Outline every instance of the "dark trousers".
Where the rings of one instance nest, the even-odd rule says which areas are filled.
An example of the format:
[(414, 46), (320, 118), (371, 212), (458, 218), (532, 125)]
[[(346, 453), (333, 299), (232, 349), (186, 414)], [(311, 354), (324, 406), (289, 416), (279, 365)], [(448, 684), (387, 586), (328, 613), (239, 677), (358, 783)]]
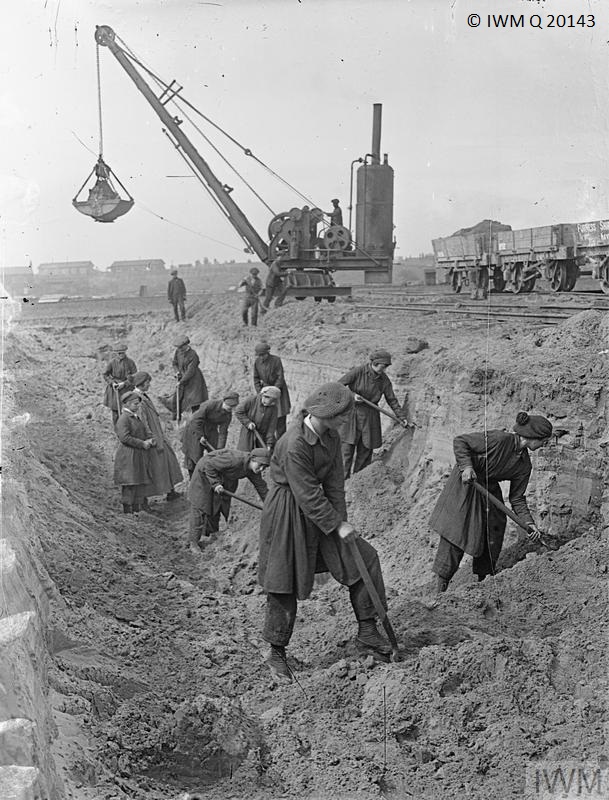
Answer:
[[(292, 634), (296, 617), (297, 607), (297, 599), (295, 594), (285, 594), (267, 593), (267, 599), (264, 625), (262, 635), (265, 640), (275, 646), (287, 646)], [(387, 608), (385, 588), (380, 563), (377, 552), (371, 545), (362, 539), (358, 539), (357, 544), (376, 590), (385, 609)], [(363, 581), (361, 579), (349, 587), (350, 599), (357, 621), (375, 618), (376, 610)]]
[(201, 537), (208, 537), (213, 533), (217, 532), (219, 528), (220, 511), (213, 515), (209, 515), (198, 508), (191, 506), (189, 520), (189, 541), (196, 544)]
[(181, 320), (184, 321), (186, 316), (185, 309), (185, 302), (184, 298), (180, 298), (171, 301), (173, 308), (176, 321), (180, 321), (180, 314), (181, 316)]
[[(472, 569), (473, 574), (483, 577), (495, 573), (496, 564), (502, 548), (504, 535), (505, 525), (502, 530), (496, 527), (490, 527), (484, 542), (484, 548), (481, 554), (473, 559)], [(454, 576), (458, 569), (463, 556), (464, 551), (441, 536), (432, 569), (438, 576), (448, 581)]]
[(275, 297), (274, 307), (279, 307), (283, 304), (287, 292), (287, 288), (283, 282), (275, 286), (267, 286), (265, 289), (265, 295), (263, 303), (264, 307), (268, 309), (272, 298)]
[(353, 444), (343, 442), (341, 446), (342, 452), (344, 472), (345, 478), (348, 478), (351, 472), (351, 468), (355, 454), (355, 463), (353, 466), (353, 474), (370, 465), (372, 458), (373, 450), (365, 446), (360, 433), (358, 431), (358, 440)]
[(251, 309), (249, 313), (249, 321), (252, 326), (257, 326), (259, 302), (257, 298), (245, 298), (242, 308), (242, 318), (244, 325), (248, 325), (248, 311)]
[(275, 437), (277, 441), (286, 431), (287, 426), (286, 422), (287, 418), (286, 416), (281, 416), (283, 417), (278, 417), (277, 421)]

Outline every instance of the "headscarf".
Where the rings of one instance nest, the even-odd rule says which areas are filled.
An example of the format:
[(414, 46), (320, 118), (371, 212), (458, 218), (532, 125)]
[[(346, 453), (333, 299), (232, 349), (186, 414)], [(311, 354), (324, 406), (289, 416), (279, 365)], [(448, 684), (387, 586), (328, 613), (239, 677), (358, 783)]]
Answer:
[(239, 403), (239, 394), (235, 391), (230, 390), (226, 392), (223, 396), (223, 401), (232, 401), (235, 405)]

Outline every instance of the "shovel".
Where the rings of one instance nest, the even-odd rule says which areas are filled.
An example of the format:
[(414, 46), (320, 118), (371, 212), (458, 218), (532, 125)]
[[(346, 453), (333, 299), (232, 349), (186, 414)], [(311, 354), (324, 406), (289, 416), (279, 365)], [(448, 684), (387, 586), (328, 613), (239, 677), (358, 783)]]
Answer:
[[(528, 524), (523, 521), (512, 511), (508, 507), (492, 494), (481, 484), (477, 481), (473, 479), (472, 484), (476, 490), (497, 508), (505, 514), (528, 535), (530, 531)], [(548, 537), (551, 541), (555, 538), (547, 533), (544, 533), (539, 541), (545, 546), (554, 549), (556, 543), (553, 541), (548, 542)]]
[(115, 398), (117, 407), (119, 417), (122, 411), (122, 407), (120, 393), (118, 387), (114, 387)]
[(347, 545), (369, 594), (375, 608), (377, 614), (386, 632), (392, 648), (391, 660), (396, 663), (402, 659), (399, 653), (397, 639), (393, 628), (374, 585), (355, 540), (348, 540)]
[(179, 388), (180, 390), (179, 383), (176, 387), (176, 421), (179, 425), (181, 418), (180, 395)]
[(223, 488), (222, 494), (226, 495), (232, 498), (236, 499), (257, 509), (261, 511), (263, 507), (237, 494), (231, 492)]
[[(360, 394), (360, 401), (357, 402), (362, 402), (368, 406), (383, 414), (399, 424), (403, 426), (403, 421), (398, 418), (395, 414), (391, 413), (380, 407), (376, 404), (364, 398)], [(412, 421), (407, 421), (407, 426), (420, 427)]]

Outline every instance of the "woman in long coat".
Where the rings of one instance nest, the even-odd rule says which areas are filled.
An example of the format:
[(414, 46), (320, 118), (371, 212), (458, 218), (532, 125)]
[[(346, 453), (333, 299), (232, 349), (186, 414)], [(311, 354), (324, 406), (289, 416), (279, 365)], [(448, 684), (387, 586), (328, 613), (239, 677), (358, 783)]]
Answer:
[(173, 366), (176, 372), (178, 384), (178, 391), (180, 402), (180, 416), (185, 411), (194, 411), (198, 409), (200, 404), (207, 401), (209, 395), (204, 377), (199, 367), (200, 360), (198, 355), (190, 346), (190, 339), (185, 335), (181, 335), (173, 342), (176, 348), (173, 359)]
[(182, 431), (182, 448), (184, 455), (184, 463), (191, 477), (198, 460), (204, 455), (205, 450), (211, 451), (218, 449), (223, 449), (226, 445), (228, 430), (232, 417), (232, 411), (237, 405), (239, 401), (239, 396), (236, 392), (228, 391), (221, 400), (209, 400), (203, 403), (190, 419)]
[(280, 389), (281, 395), (277, 404), (277, 438), (281, 437), (286, 431), (286, 419), (291, 407), (291, 401), (287, 385), (285, 381), (283, 366), (281, 359), (277, 356), (270, 353), (270, 345), (264, 341), (255, 345), (255, 351), (256, 357), (253, 369), (253, 381), (255, 390), (258, 394), (264, 386), (275, 386)]
[(493, 572), (502, 548), (507, 516), (485, 499), (470, 483), (475, 479), (503, 503), (500, 481), (510, 481), (509, 500), (513, 510), (529, 527), (529, 538), (536, 542), (541, 536), (528, 507), (525, 494), (532, 468), (528, 451), (534, 451), (545, 445), (552, 435), (552, 425), (546, 418), (519, 412), (512, 432), (497, 430), (458, 435), (453, 442), (456, 463), (431, 515), (430, 526), (441, 536), (432, 570), (437, 574), (437, 592), (444, 592), (458, 568), (464, 552), (473, 557), (473, 571), (480, 581)]
[(126, 356), (127, 344), (119, 343), (113, 347), (113, 357), (108, 363), (103, 373), (103, 378), (106, 384), (104, 395), (103, 404), (112, 410), (113, 425), (116, 425), (120, 412), (120, 397), (133, 389), (131, 378), (137, 371), (137, 367), (134, 361)]
[(276, 405), (281, 393), (277, 387), (268, 386), (262, 388), (260, 394), (248, 397), (241, 401), (235, 410), (235, 416), (242, 426), (237, 447), (238, 450), (249, 451), (261, 445), (256, 436), (257, 432), (269, 450), (274, 447), (277, 422), (277, 409)]
[(165, 495), (168, 501), (178, 499), (180, 495), (174, 489), (175, 485), (183, 481), (183, 474), (173, 449), (165, 436), (159, 415), (152, 401), (147, 393), (151, 383), (151, 377), (149, 373), (141, 371), (135, 374), (133, 378), (135, 390), (141, 397), (141, 404), (139, 410), (139, 416), (150, 431), (155, 441), (155, 446), (149, 450), (151, 481), (149, 496)]
[(130, 392), (123, 397), (123, 409), (116, 425), (116, 432), (120, 442), (115, 454), (114, 465), (114, 483), (122, 487), (123, 513), (139, 512), (144, 500), (150, 493), (151, 478), (148, 452), (154, 444), (154, 440), (145, 424), (136, 415), (142, 398), (136, 392)]
[(279, 680), (290, 680), (290, 672), (286, 660), (285, 648), (290, 641), (296, 617), (297, 601), (308, 598), (313, 587), (315, 573), (329, 571), (338, 582), (349, 587), (350, 598), (358, 623), (357, 646), (365, 650), (388, 654), (392, 649), (376, 628), (374, 604), (359, 573), (348, 543), (353, 542), (360, 552), (381, 601), (385, 604), (385, 589), (377, 551), (368, 543), (359, 537), (347, 519), (340, 441), (337, 430), (353, 410), (353, 394), (341, 383), (324, 384), (306, 400), (303, 415), (291, 424), (286, 434), (277, 442), (270, 466), (271, 487), (261, 514), (258, 579), (267, 596), (263, 638), (272, 645), (267, 665)]

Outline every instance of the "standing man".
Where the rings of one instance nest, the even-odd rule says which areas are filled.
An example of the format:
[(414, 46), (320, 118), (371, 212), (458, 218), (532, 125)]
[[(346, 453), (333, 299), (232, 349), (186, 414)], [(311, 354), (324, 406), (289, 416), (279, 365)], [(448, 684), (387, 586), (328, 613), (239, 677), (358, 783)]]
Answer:
[(121, 410), (121, 400), (122, 396), (133, 389), (131, 379), (137, 371), (136, 363), (130, 358), (126, 356), (127, 345), (123, 343), (117, 343), (113, 348), (113, 357), (108, 363), (102, 377), (106, 383), (103, 404), (112, 410), (113, 424), (115, 427)]
[(256, 448), (249, 452), (244, 452), (237, 450), (224, 449), (205, 454), (196, 464), (188, 489), (188, 497), (191, 507), (189, 526), (189, 540), (191, 549), (201, 548), (206, 537), (218, 531), (220, 514), (228, 521), (231, 499), (224, 491), (236, 492), (240, 478), (247, 478), (254, 486), (260, 498), (264, 501), (269, 488), (261, 475), (270, 463), (270, 454), (264, 448)]
[(186, 312), (185, 311), (186, 289), (184, 282), (178, 275), (178, 270), (173, 268), (169, 271), (172, 277), (169, 282), (167, 292), (168, 302), (172, 304), (176, 321), (180, 321), (180, 315), (182, 321), (185, 321)]
[(267, 448), (271, 450), (275, 443), (277, 423), (277, 404), (281, 395), (281, 390), (274, 386), (266, 386), (261, 389), (259, 394), (248, 397), (241, 401), (235, 410), (235, 415), (242, 426), (237, 447), (238, 450), (248, 451), (259, 445), (256, 435), (256, 432), (265, 443)]
[(353, 368), (339, 378), (339, 382), (347, 386), (354, 393), (355, 405), (355, 413), (340, 430), (342, 445), (345, 478), (349, 478), (353, 461), (355, 455), (354, 473), (363, 469), (371, 463), (373, 450), (381, 446), (382, 442), (380, 412), (368, 406), (361, 398), (378, 405), (380, 399), (384, 396), (389, 406), (404, 427), (409, 426), (406, 418), (395, 396), (391, 381), (385, 373), (387, 368), (392, 362), (391, 355), (387, 350), (379, 349), (371, 353), (369, 363)]
[(185, 459), (184, 463), (191, 477), (198, 461), (204, 455), (205, 449), (211, 451), (225, 448), (229, 426), (232, 419), (232, 412), (239, 402), (239, 394), (229, 390), (221, 400), (209, 400), (202, 404), (190, 419), (184, 429), (182, 437), (182, 447)]
[(332, 199), (333, 208), (328, 215), (330, 219), (330, 226), (343, 226), (343, 220), (342, 211), (339, 205), (339, 199)]
[(150, 492), (151, 479), (148, 452), (155, 442), (146, 426), (136, 415), (142, 398), (135, 392), (129, 392), (123, 396), (123, 408), (116, 425), (116, 432), (120, 443), (115, 454), (114, 465), (114, 483), (121, 486), (123, 513), (141, 512), (143, 503)]
[[(174, 411), (174, 419), (185, 411), (196, 411), (201, 403), (208, 399), (208, 391), (204, 377), (199, 367), (200, 360), (198, 355), (190, 346), (190, 338), (182, 333), (173, 343), (176, 348), (173, 359), (173, 366), (176, 372), (177, 384), (177, 390), (179, 397), (179, 415)], [(175, 395), (173, 401), (175, 409)]]
[(287, 290), (283, 277), (285, 273), (282, 263), (286, 255), (282, 254), (271, 263), (267, 276), (265, 286), (265, 295), (262, 307), (266, 311), (269, 307), (272, 298), (275, 297), (274, 307), (279, 307), (283, 304)]
[(253, 369), (253, 376), (254, 388), (258, 394), (264, 386), (274, 386), (280, 389), (281, 394), (277, 404), (277, 428), (276, 437), (278, 438), (286, 432), (286, 419), (291, 407), (290, 395), (285, 380), (282, 362), (279, 357), (270, 353), (270, 345), (265, 340), (255, 345), (255, 353), (256, 357)]
[[(242, 316), (243, 324), (247, 326), (249, 310), (251, 309), (251, 326), (257, 326), (258, 314), (258, 310), (260, 303), (259, 296), (263, 288), (263, 284), (259, 277), (259, 269), (253, 266), (249, 271), (249, 275), (242, 280), (238, 287), (245, 286), (245, 293), (242, 308)], [(263, 314), (267, 310), (263, 308)]]
[(338, 582), (349, 587), (350, 599), (358, 624), (357, 644), (360, 648), (385, 655), (391, 652), (391, 646), (377, 630), (374, 605), (351, 554), (348, 543), (354, 541), (362, 556), (380, 599), (386, 608), (385, 589), (377, 552), (371, 545), (359, 538), (354, 528), (347, 520), (340, 440), (337, 431), (353, 412), (353, 394), (341, 383), (330, 383), (322, 386), (307, 398), (301, 416), (278, 442), (271, 460), (270, 472), (272, 484), (262, 512), (260, 527), (259, 582), (267, 594), (263, 637), (271, 646), (268, 664), (275, 677), (282, 681), (292, 680), (285, 652), (293, 631), (298, 601), (308, 598), (312, 590), (316, 572), (329, 571)]
[(147, 393), (152, 380), (149, 373), (143, 371), (135, 374), (133, 378), (134, 390), (140, 397), (139, 417), (151, 432), (155, 445), (149, 450), (151, 481), (149, 496), (166, 495), (166, 501), (172, 501), (178, 499), (181, 495), (174, 490), (174, 486), (183, 481), (183, 475), (175, 454), (165, 435), (159, 415), (151, 399)]
[(485, 499), (470, 483), (475, 480), (482, 484), (490, 493), (503, 502), (500, 481), (510, 481), (509, 500), (513, 510), (529, 527), (528, 539), (536, 542), (542, 537), (529, 510), (525, 495), (532, 468), (528, 451), (535, 451), (547, 444), (552, 434), (553, 426), (545, 417), (519, 412), (512, 432), (497, 430), (458, 435), (453, 441), (456, 464), (437, 502), (430, 519), (430, 526), (441, 536), (433, 567), (437, 577), (436, 593), (444, 592), (458, 568), (464, 552), (473, 556), (473, 572), (481, 582), (488, 574), (493, 574), (502, 548), (507, 516)]

